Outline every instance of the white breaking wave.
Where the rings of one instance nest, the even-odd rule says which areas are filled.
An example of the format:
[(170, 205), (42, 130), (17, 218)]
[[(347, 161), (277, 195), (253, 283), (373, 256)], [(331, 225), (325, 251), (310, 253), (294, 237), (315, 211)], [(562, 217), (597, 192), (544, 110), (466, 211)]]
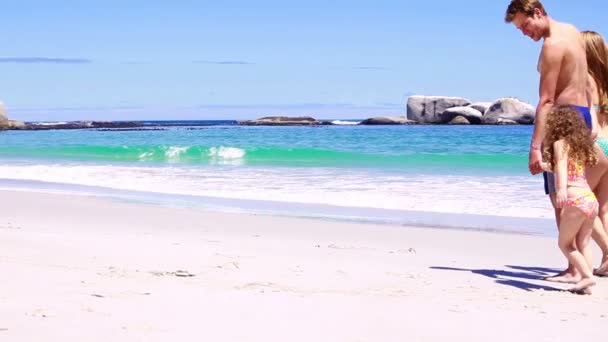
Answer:
[(211, 163), (215, 164), (241, 165), (244, 161), (242, 160), (246, 153), (243, 149), (231, 147), (224, 147), (220, 146), (219, 148), (214, 147), (210, 147), (208, 155), (211, 159)]
[(177, 162), (175, 161), (179, 161), (180, 155), (188, 151), (188, 147), (172, 146), (170, 147), (169, 147), (165, 153), (167, 160)]
[(209, 156), (212, 157), (217, 157), (227, 159), (232, 159), (243, 158), (245, 155), (245, 150), (239, 148), (233, 147), (226, 147), (220, 146), (219, 148), (215, 147), (210, 148), (209, 151)]
[(210, 156), (218, 159), (217, 165), (202, 167), (170, 166), (155, 167), (143, 166), (94, 165), (70, 164), (0, 165), (0, 178), (51, 182), (106, 187), (116, 189), (226, 198), (321, 204), (341, 206), (452, 213), (539, 218), (552, 218), (551, 206), (542, 189), (542, 179), (524, 176), (473, 176), (411, 175), (365, 170), (350, 170), (326, 168), (270, 168), (238, 167), (231, 166), (229, 161), (240, 161), (246, 152), (237, 148), (220, 148), (210, 150)]
[(355, 125), (359, 124), (359, 122), (347, 121), (338, 120), (334, 120), (334, 121), (330, 122), (335, 125)]
[(59, 122), (36, 122), (35, 125), (40, 126), (45, 126), (56, 125), (67, 124), (68, 122), (61, 121)]
[(143, 153), (142, 153), (138, 156), (140, 160), (144, 161), (151, 157), (153, 157), (154, 153), (152, 152), (145, 152)]

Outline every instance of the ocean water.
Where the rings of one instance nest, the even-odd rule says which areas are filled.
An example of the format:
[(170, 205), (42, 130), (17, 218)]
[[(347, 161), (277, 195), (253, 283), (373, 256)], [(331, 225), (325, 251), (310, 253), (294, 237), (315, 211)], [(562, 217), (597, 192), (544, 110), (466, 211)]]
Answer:
[(184, 122), (163, 121), (146, 123), (162, 130), (82, 130), (8, 131), (0, 132), (0, 187), (10, 189), (54, 191), (116, 197), (164, 204), (211, 207), (226, 210), (267, 212), (276, 214), (474, 229), (511, 231), (538, 234), (553, 234), (552, 209), (543, 193), (542, 178), (530, 176), (527, 171), (527, 153), (532, 126), (356, 126), (340, 120), (341, 125), (312, 127), (253, 127), (239, 126), (230, 121), (214, 122), (187, 122), (188, 126), (175, 126)]

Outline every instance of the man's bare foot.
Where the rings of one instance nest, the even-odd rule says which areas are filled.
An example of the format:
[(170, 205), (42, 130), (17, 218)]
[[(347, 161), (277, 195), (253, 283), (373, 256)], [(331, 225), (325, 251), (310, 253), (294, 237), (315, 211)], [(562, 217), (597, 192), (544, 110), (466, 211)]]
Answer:
[[(577, 282), (576, 285), (568, 290), (569, 291), (574, 293), (591, 294), (590, 286), (591, 287), (597, 284), (594, 278), (584, 278)], [(588, 293), (585, 292), (587, 291)]]
[(608, 260), (604, 260), (600, 266), (600, 267), (594, 270), (594, 275), (601, 277), (608, 277)]
[(590, 287), (586, 288), (582, 290), (578, 291), (567, 290), (570, 292), (574, 294), (581, 295), (591, 295), (592, 293), (592, 291)]
[(566, 270), (554, 276), (549, 277), (545, 277), (544, 280), (552, 282), (562, 283), (575, 284), (581, 280), (581, 276), (572, 272)]

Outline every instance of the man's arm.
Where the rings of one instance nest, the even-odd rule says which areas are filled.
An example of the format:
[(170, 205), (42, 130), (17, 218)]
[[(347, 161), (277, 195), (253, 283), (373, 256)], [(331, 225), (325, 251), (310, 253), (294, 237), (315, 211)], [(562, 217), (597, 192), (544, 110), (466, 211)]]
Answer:
[(542, 172), (541, 161), (542, 163), (541, 145), (544, 138), (546, 118), (547, 114), (555, 104), (556, 91), (558, 79), (564, 55), (564, 49), (562, 46), (545, 42), (541, 53), (540, 64), (540, 84), (539, 91), (540, 99), (537, 106), (534, 130), (531, 140), (529, 162), (529, 169), (532, 174), (537, 174)]
[(556, 197), (556, 208), (563, 208), (567, 201), (567, 179), (568, 157), (568, 148), (562, 140), (558, 140), (553, 144), (554, 150), (554, 161)]

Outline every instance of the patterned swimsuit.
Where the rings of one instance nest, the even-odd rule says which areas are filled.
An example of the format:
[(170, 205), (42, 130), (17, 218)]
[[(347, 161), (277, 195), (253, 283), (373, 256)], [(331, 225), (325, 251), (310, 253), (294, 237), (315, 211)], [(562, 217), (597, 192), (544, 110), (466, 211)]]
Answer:
[[(591, 218), (597, 216), (599, 208), (598, 202), (593, 192), (590, 189), (582, 195), (575, 197), (568, 197), (567, 199), (566, 206), (573, 206), (581, 210), (587, 218)], [(568, 172), (567, 187), (577, 187), (588, 188), (588, 186), (585, 174), (585, 170), (583, 166), (568, 160)]]

